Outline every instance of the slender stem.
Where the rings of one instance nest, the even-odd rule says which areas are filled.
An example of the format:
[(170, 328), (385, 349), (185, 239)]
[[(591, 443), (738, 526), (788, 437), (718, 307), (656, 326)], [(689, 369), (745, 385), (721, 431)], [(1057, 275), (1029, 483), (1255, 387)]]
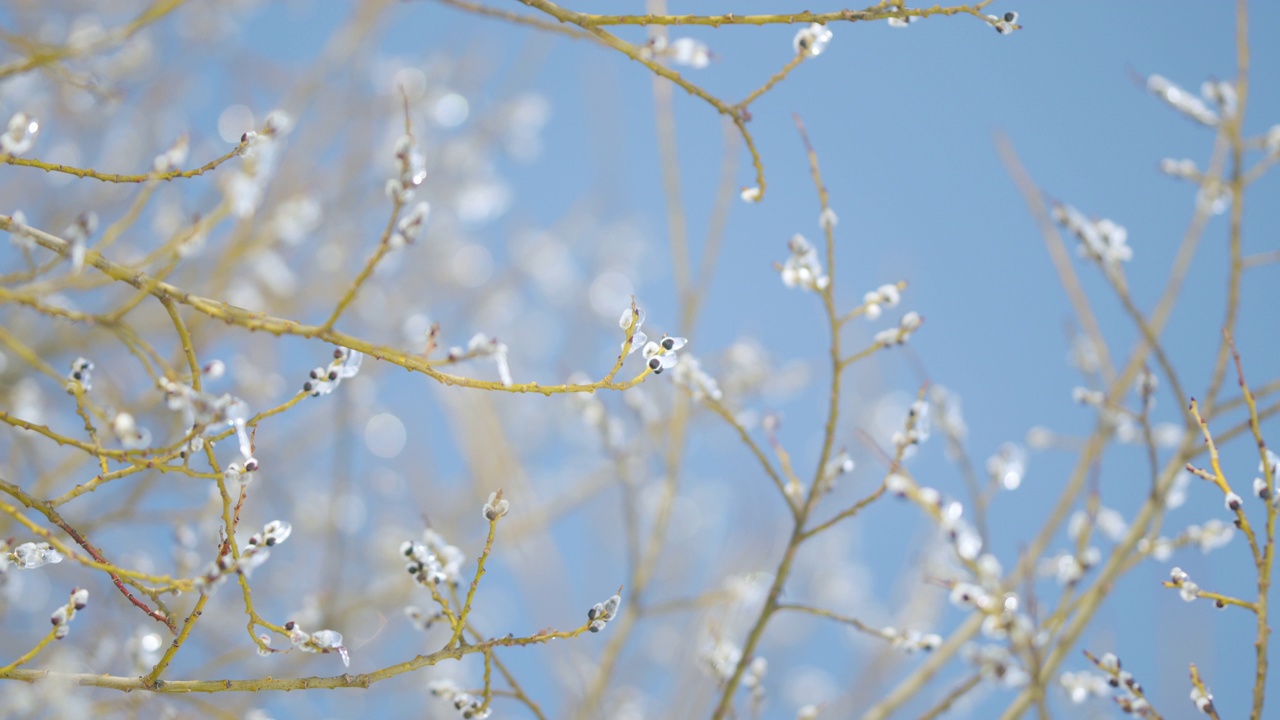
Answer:
[(127, 692), (140, 690), (169, 694), (235, 692), (287, 691), (313, 689), (366, 688), (378, 682), (448, 660), (456, 660), (468, 655), (485, 652), (497, 647), (523, 647), (577, 637), (589, 631), (585, 625), (568, 631), (546, 631), (523, 637), (506, 636), (444, 649), (384, 667), (376, 671), (354, 675), (347, 673), (338, 676), (294, 678), (279, 678), (269, 677), (239, 680), (226, 679), (157, 681), (149, 687), (144, 677), (133, 677), (16, 669), (5, 672), (1, 677), (31, 683), (44, 680), (84, 687), (97, 687)]
[(453, 634), (445, 647), (451, 647), (457, 644), (461, 640), (471, 608), (480, 580), (484, 576), (486, 563), (492, 548), (495, 537), (498, 520), (501, 516), (496, 514), (490, 520), (485, 544), (477, 562), (477, 569), (470, 586), (461, 610), (453, 624)]
[(950, 691), (930, 709), (920, 716), (920, 720), (932, 720), (941, 716), (954, 705), (957, 701), (976, 687), (982, 680), (984, 676), (980, 673), (975, 673), (956, 686)]
[(202, 614), (203, 608), (207, 601), (209, 596), (205, 594), (201, 594), (187, 618), (179, 634), (174, 639), (162, 657), (153, 668), (143, 679), (144, 687), (152, 687), (170, 663), (177, 652), (186, 641), (196, 622)]
[[(841, 395), (842, 356), (839, 317), (834, 301), (835, 257), (833, 228), (829, 223), (825, 229), (827, 272), (831, 280), (820, 293), (825, 313), (830, 341), (829, 356), (831, 367), (831, 381), (823, 440), (813, 480), (808, 489), (806, 498), (794, 515), (792, 531), (764, 603), (743, 644), (739, 661), (723, 685), (719, 699), (712, 714), (713, 720), (721, 720), (732, 713), (732, 700), (746, 669), (753, 659), (766, 627), (776, 609), (799, 547), (805, 537), (804, 528), (823, 490), (823, 476), (834, 445)], [(812, 146), (800, 118), (796, 116), (795, 121), (807, 155), (821, 210), (829, 209), (828, 195), (819, 168), (817, 155)]]
[(393, 201), (389, 220), (381, 236), (376, 250), (368, 259), (360, 272), (348, 287), (330, 315), (321, 328), (326, 331), (331, 330), (339, 318), (354, 300), (357, 294), (374, 270), (377, 265), (392, 249), (390, 239), (395, 228), (403, 205), (402, 201), (397, 197)]
[(36, 168), (51, 173), (61, 173), (80, 178), (87, 178), (110, 183), (144, 183), (196, 177), (212, 171), (229, 160), (240, 155), (244, 150), (247, 144), (242, 142), (226, 153), (194, 169), (182, 171), (178, 170), (140, 174), (126, 174), (106, 173), (87, 168), (83, 168), (42, 161), (37, 159), (11, 156), (0, 156), (0, 162), (15, 166)]
[(0, 667), (0, 677), (6, 677), (14, 670), (32, 659), (52, 641), (56, 639), (56, 628), (53, 628), (34, 646), (28, 651), (10, 663)]
[(1193, 662), (1190, 666), (1190, 675), (1193, 686), (1201, 695), (1201, 697), (1206, 699), (1202, 712), (1215, 720), (1220, 720), (1219, 716), (1215, 707), (1210, 699), (1210, 693), (1200, 677), (1198, 669)]
[[(252, 330), (258, 330), (277, 335), (288, 335), (315, 339), (362, 352), (373, 357), (426, 375), (444, 385), (524, 394), (533, 393), (549, 396), (554, 394), (592, 392), (603, 389), (622, 391), (638, 385), (653, 373), (647, 368), (628, 381), (599, 380), (593, 383), (545, 385), (534, 382), (505, 385), (499, 381), (480, 380), (446, 373), (437, 369), (442, 361), (429, 359), (404, 350), (376, 344), (342, 332), (248, 310), (217, 300), (193, 294), (167, 282), (158, 282), (148, 275), (112, 261), (91, 248), (86, 253), (86, 262), (117, 281), (148, 290), (152, 295), (186, 305), (209, 317)], [(27, 232), (40, 246), (62, 255), (70, 255), (70, 245), (66, 240), (32, 227)], [(0, 229), (9, 230), (13, 221), (9, 216), (0, 215)], [(126, 451), (103, 450), (114, 457), (125, 457)], [(39, 428), (15, 419), (10, 424)], [(617, 368), (624, 358), (619, 357)]]

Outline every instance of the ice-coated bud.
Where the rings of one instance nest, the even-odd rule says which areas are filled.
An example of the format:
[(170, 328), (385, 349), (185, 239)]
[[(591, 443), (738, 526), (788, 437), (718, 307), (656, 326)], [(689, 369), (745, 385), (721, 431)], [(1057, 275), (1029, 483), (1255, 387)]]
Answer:
[(311, 639), (314, 644), (321, 648), (336, 648), (342, 645), (343, 641), (343, 636), (336, 631), (324, 629), (311, 634)]
[(1022, 28), (1017, 24), (1018, 14), (1015, 12), (1007, 12), (1000, 16), (990, 15), (986, 16), (998, 33), (1003, 35), (1011, 33), (1015, 30)]
[(619, 327), (624, 330), (631, 330), (633, 323), (637, 329), (644, 323), (645, 311), (641, 308), (633, 309), (630, 307), (624, 309), (619, 320)]
[(292, 527), (290, 523), (279, 520), (273, 520), (266, 525), (263, 530), (264, 544), (268, 546), (272, 546), (283, 542), (291, 535)]
[(48, 543), (25, 542), (19, 545), (11, 551), (12, 560), (15, 566), (22, 569), (35, 569), (48, 564), (56, 564), (61, 562), (65, 557)]

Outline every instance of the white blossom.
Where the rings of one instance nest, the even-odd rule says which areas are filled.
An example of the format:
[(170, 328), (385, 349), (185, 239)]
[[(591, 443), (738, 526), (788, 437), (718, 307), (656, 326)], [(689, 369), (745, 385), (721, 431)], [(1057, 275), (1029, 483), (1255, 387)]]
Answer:
[(1096, 527), (1105, 537), (1114, 542), (1118, 542), (1122, 540), (1128, 529), (1127, 523), (1118, 511), (1104, 506), (1099, 508), (1093, 516), (1083, 510), (1075, 511), (1068, 521), (1067, 530), (1068, 539), (1075, 541), (1079, 538), (1085, 529), (1091, 526)]
[(901, 497), (905, 497), (914, 484), (908, 476), (898, 473), (890, 473), (885, 480), (885, 488), (887, 492), (897, 495)]
[(1271, 495), (1271, 491), (1265, 479), (1261, 477), (1256, 477), (1253, 482), (1252, 486), (1253, 494), (1258, 497), (1264, 500), (1269, 499)]
[(988, 458), (986, 467), (989, 476), (1006, 490), (1016, 490), (1020, 485), (1026, 470), (1027, 456), (1025, 450), (1013, 443), (1003, 443), (995, 454)]
[(1212, 127), (1219, 123), (1219, 115), (1209, 108), (1201, 99), (1181, 88), (1162, 76), (1158, 75), (1151, 75), (1146, 82), (1147, 90), (1156, 95), (1172, 108), (1201, 124)]
[(153, 169), (157, 172), (162, 173), (179, 168), (187, 159), (189, 148), (189, 136), (183, 132), (167, 150), (154, 158), (153, 163)]
[(711, 60), (711, 54), (706, 44), (695, 39), (686, 37), (674, 39), (670, 43), (667, 53), (674, 63), (698, 69), (707, 67)]
[(722, 393), (715, 379), (706, 372), (702, 370), (697, 359), (687, 353), (676, 366), (673, 372), (673, 381), (678, 385), (687, 389), (694, 401), (701, 401), (709, 398), (715, 401), (720, 401)]
[(1086, 569), (1084, 565), (1075, 555), (1068, 553), (1063, 553), (1045, 559), (1040, 562), (1040, 574), (1054, 577), (1061, 586), (1069, 586), (1074, 584), (1082, 578)]
[(408, 559), (406, 569), (420, 584), (431, 585), (446, 583), (455, 585), (460, 581), (462, 568), (466, 558), (460, 549), (447, 543), (441, 535), (432, 529), (426, 529), (421, 542), (409, 540), (400, 545), (400, 554)]
[(388, 239), (388, 244), (391, 249), (397, 250), (416, 241), (420, 235), (422, 230), (430, 215), (431, 206), (425, 200), (416, 204), (397, 224), (397, 228)]
[(36, 135), (39, 130), (39, 123), (32, 117), (26, 113), (20, 111), (11, 116), (6, 131), (0, 135), (0, 155), (17, 156), (21, 155), (33, 147)]
[(828, 232), (834, 229), (838, 222), (838, 217), (834, 210), (830, 207), (826, 207), (821, 212), (819, 216), (819, 227), (824, 231)]
[(1149, 555), (1156, 560), (1162, 562), (1166, 561), (1172, 557), (1175, 546), (1172, 540), (1165, 537), (1158, 537), (1155, 541), (1151, 541), (1144, 537), (1140, 539), (1137, 546), (1139, 551)]
[(1179, 470), (1173, 479), (1165, 498), (1165, 508), (1172, 509), (1179, 507), (1185, 503), (1187, 495), (1186, 494), (1191, 478), (1191, 474), (1184, 470)]
[(793, 49), (795, 53), (810, 56), (818, 56), (825, 50), (832, 37), (832, 31), (823, 24), (813, 23), (797, 32), (793, 39)]
[(953, 586), (949, 595), (950, 602), (955, 606), (963, 608), (971, 607), (981, 609), (990, 607), (993, 601), (985, 589), (972, 583), (964, 582), (957, 582)]
[(124, 449), (129, 450), (143, 449), (149, 447), (151, 442), (151, 434), (147, 429), (138, 426), (133, 415), (127, 412), (120, 412), (113, 417), (111, 423), (112, 430)]
[(264, 186), (262, 181), (257, 175), (238, 170), (230, 174), (224, 186), (224, 194), (233, 214), (238, 218), (245, 219), (252, 217), (263, 200), (264, 192)]
[(264, 120), (263, 133), (269, 136), (281, 136), (287, 134), (292, 128), (292, 117), (286, 112), (280, 109), (276, 109), (269, 112)]
[(1084, 387), (1078, 386), (1072, 389), (1072, 397), (1074, 402), (1083, 405), (1097, 407), (1101, 407), (1105, 404), (1106, 398), (1105, 393), (1099, 390), (1094, 390)]
[(1110, 696), (1110, 685), (1106, 677), (1094, 673), (1084, 672), (1063, 672), (1058, 680), (1074, 704), (1080, 704), (1093, 697), (1105, 698)]
[(270, 114), (261, 134), (252, 130), (243, 134), (240, 142), (242, 166), (228, 176), (223, 186), (225, 199), (236, 217), (242, 219), (251, 218), (264, 199), (266, 186), (274, 173), (278, 155), (278, 139), (285, 134), (280, 125), (279, 115), (272, 125)]
[(874, 335), (873, 340), (877, 345), (886, 347), (905, 344), (910, 337), (923, 323), (923, 318), (916, 311), (910, 311), (900, 319), (898, 327), (880, 331)]
[(1198, 711), (1204, 714), (1210, 714), (1213, 710), (1213, 697), (1212, 693), (1208, 691), (1207, 687), (1203, 690), (1199, 687), (1193, 687), (1190, 693), (1190, 698)]
[(8, 229), (12, 244), (20, 248), (28, 250), (34, 249), (35, 242), (30, 233), (30, 229), (25, 214), (20, 210), (15, 210), (11, 215)]
[(307, 195), (299, 195), (279, 203), (273, 216), (271, 226), (277, 238), (286, 245), (297, 246), (319, 227), (323, 216), (322, 205), (314, 198)]
[(874, 321), (880, 318), (883, 308), (892, 308), (897, 306), (900, 300), (900, 292), (896, 284), (884, 284), (875, 290), (867, 292), (863, 298), (864, 314), (869, 321)]
[(1183, 533), (1187, 540), (1195, 544), (1200, 548), (1201, 552), (1206, 554), (1213, 550), (1226, 546), (1233, 539), (1235, 532), (1234, 525), (1215, 518), (1204, 523), (1203, 526), (1197, 525), (1188, 526)]
[(403, 203), (407, 202), (412, 198), (414, 189), (424, 181), (427, 174), (424, 155), (418, 147), (415, 138), (410, 134), (405, 134), (398, 138), (394, 147), (394, 155), (397, 174), (387, 182), (386, 189), (388, 195), (398, 202)]
[(1224, 506), (1229, 510), (1234, 512), (1240, 510), (1243, 502), (1241, 497), (1236, 492), (1227, 492), (1224, 497)]
[(899, 630), (893, 627), (885, 627), (880, 631), (881, 635), (890, 641), (891, 646), (910, 653), (920, 650), (926, 651), (932, 651), (941, 645), (942, 639), (940, 635), (932, 633), (924, 633), (918, 630)]
[(1181, 159), (1165, 158), (1160, 161), (1159, 168), (1162, 173), (1175, 177), (1190, 180), (1195, 180), (1199, 178), (1199, 169), (1194, 160), (1188, 159)]
[(779, 269), (784, 285), (789, 288), (799, 287), (806, 290), (819, 291), (825, 290), (830, 282), (820, 262), (816, 248), (800, 234), (796, 234), (787, 242), (791, 254)]
[(87, 392), (92, 389), (92, 372), (95, 368), (94, 363), (83, 357), (78, 357), (72, 361), (68, 375), (69, 380), (79, 384), (82, 389)]
[(92, 211), (87, 211), (79, 214), (74, 223), (64, 231), (64, 236), (70, 245), (73, 273), (78, 273), (82, 270), (86, 257), (88, 239), (96, 232), (99, 221), (98, 215)]
[(1180, 596), (1185, 602), (1193, 602), (1199, 597), (1200, 589), (1198, 585), (1190, 579), (1188, 574), (1179, 567), (1174, 567), (1171, 571), (1170, 576), (1172, 585), (1178, 588)]
[(59, 607), (53, 612), (50, 619), (54, 629), (54, 635), (56, 639), (62, 639), (68, 635), (70, 622), (74, 619), (76, 613), (86, 607), (89, 593), (87, 589), (75, 588), (70, 593), (70, 598), (67, 604)]
[(483, 517), (488, 521), (492, 522), (508, 514), (509, 510), (509, 501), (503, 497), (502, 490), (491, 492), (483, 508)]
[(1059, 204), (1053, 208), (1052, 218), (1080, 241), (1078, 252), (1079, 256), (1099, 262), (1107, 270), (1117, 269), (1120, 263), (1127, 262), (1133, 258), (1133, 251), (1127, 243), (1127, 232), (1125, 228), (1108, 219), (1094, 221), (1087, 218), (1073, 207)]
[(713, 645), (703, 654), (704, 660), (709, 668), (713, 677), (722, 683), (729, 681), (741, 659), (742, 653), (740, 648), (729, 640), (721, 640)]
[(1009, 649), (1003, 645), (987, 644), (983, 645), (970, 645), (965, 650), (965, 655), (969, 661), (978, 666), (984, 678), (1007, 688), (1017, 688), (1026, 685), (1029, 680), (1029, 675)]
[(608, 622), (615, 618), (620, 608), (622, 600), (620, 594), (615, 594), (603, 602), (594, 604), (588, 611), (589, 630), (594, 633), (603, 629)]

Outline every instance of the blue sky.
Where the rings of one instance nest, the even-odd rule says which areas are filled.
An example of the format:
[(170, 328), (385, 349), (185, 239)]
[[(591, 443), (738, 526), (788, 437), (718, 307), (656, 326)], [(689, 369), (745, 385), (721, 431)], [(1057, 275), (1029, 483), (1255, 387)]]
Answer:
[[(927, 318), (911, 349), (928, 376), (963, 396), (972, 454), (980, 462), (1004, 440), (1020, 441), (1031, 426), (1046, 426), (1067, 434), (1087, 432), (1094, 416), (1069, 400), (1079, 376), (1068, 364), (1064, 325), (1072, 315), (1036, 227), (994, 149), (996, 135), (1007, 136), (1032, 176), (1050, 196), (1127, 226), (1136, 258), (1125, 268), (1136, 302), (1145, 309), (1154, 303), (1193, 208), (1194, 188), (1157, 172), (1162, 157), (1208, 159), (1213, 135), (1166, 108), (1141, 87), (1144, 77), (1157, 72), (1194, 91), (1203, 80), (1234, 78), (1233, 13), (1199, 3), (1128, 4), (1077, 2), (994, 7), (1019, 10), (1026, 30), (1004, 38), (969, 17), (931, 19), (900, 31), (882, 24), (836, 25), (832, 45), (753, 106), (751, 126), (770, 180), (765, 203), (732, 207), (723, 254), (691, 350), (710, 355), (744, 334), (754, 335), (779, 358), (817, 358), (825, 332), (812, 297), (782, 289), (770, 264), (785, 257), (785, 239), (797, 231), (817, 240), (817, 202), (791, 113), (801, 115), (820, 156), (833, 207), (839, 212), (837, 294), (848, 306), (881, 282), (908, 280), (904, 304)], [(650, 240), (631, 280), (653, 319), (675, 314), (649, 74), (636, 63), (586, 43), (542, 36), (428, 4), (403, 6), (404, 20), (386, 34), (386, 50), (458, 53), (491, 71), (490, 87), (501, 88), (505, 74), (523, 68), (533, 88), (549, 97), (553, 113), (539, 162), (508, 168), (519, 200), (512, 214), (534, 223), (554, 224), (586, 196), (605, 212), (635, 220)], [(1169, 568), (1154, 563), (1132, 575), (1101, 614), (1089, 648), (1110, 642), (1170, 708), (1185, 698), (1185, 657), (1194, 657), (1215, 679), (1225, 709), (1233, 707), (1247, 686), (1250, 629), (1239, 618), (1186, 606), (1157, 585)], [(1224, 309), (1226, 222), (1213, 220), (1164, 341), (1194, 393), (1205, 385)], [(718, 57), (709, 68), (686, 75), (723, 99), (740, 99), (789, 59), (792, 28), (679, 28), (672, 35), (701, 38)], [(695, 256), (707, 230), (722, 160), (722, 121), (702, 101), (675, 93), (682, 194)], [(1006, 564), (1035, 532), (1073, 460), (1066, 454), (1036, 453), (1022, 489), (998, 500), (992, 516)], [(1263, 41), (1280, 20), (1276, 6), (1255, 2), (1251, 22), (1253, 74), (1246, 129), (1258, 134), (1280, 119), (1279, 48)], [(1239, 343), (1256, 377), (1273, 377), (1278, 346), (1268, 318), (1275, 303), (1274, 266), (1255, 271), (1247, 283)], [(1076, 263), (1114, 352), (1126, 352), (1138, 335), (1094, 267)], [(813, 458), (822, 393), (805, 393), (778, 409), (787, 420), (781, 437), (800, 458)], [(1141, 501), (1141, 453), (1118, 450), (1107, 457), (1103, 501), (1124, 509)], [(1275, 179), (1260, 182), (1246, 208), (1246, 253), (1276, 249)], [(886, 518), (870, 518), (856, 536), (872, 572), (888, 583), (903, 558), (882, 567), (875, 558), (878, 538), (894, 539), (896, 522), (923, 528), (911, 514), (890, 510)], [(1208, 560), (1188, 551), (1175, 560), (1213, 583), (1244, 589), (1243, 545)], [(911, 393), (922, 379), (901, 356), (887, 355), (857, 381), (869, 399), (889, 385)], [(916, 471), (948, 492), (961, 492), (936, 446), (923, 453)], [(1171, 526), (1222, 515), (1215, 493), (1196, 486), (1194, 508), (1171, 520)], [(694, 453), (693, 473), (715, 475), (722, 462), (742, 463)], [(852, 662), (842, 649), (826, 659), (789, 655), (797, 664)], [(1157, 419), (1176, 420), (1171, 395), (1161, 394)], [(737, 183), (752, 184), (747, 159), (739, 149)], [(742, 3), (735, 12), (768, 11), (769, 3)], [(1191, 622), (1214, 630), (1168, 632)], [(786, 709), (773, 704), (768, 716), (785, 717)], [(1250, 473), (1247, 447), (1237, 466)], [(715, 450), (732, 455), (732, 443), (720, 442)]]
[[(1177, 2), (994, 3), (991, 11), (1018, 10), (1025, 30), (1003, 37), (972, 17), (932, 18), (898, 30), (881, 23), (834, 25), (831, 45), (753, 105), (750, 127), (766, 169), (769, 191), (761, 204), (732, 203), (721, 257), (688, 350), (709, 360), (743, 337), (755, 337), (779, 367), (796, 360), (810, 368), (812, 386), (782, 399), (753, 399), (747, 409), (782, 415), (781, 439), (803, 469), (815, 462), (824, 406), (826, 329), (815, 296), (784, 288), (771, 264), (786, 258), (786, 239), (798, 232), (818, 241), (818, 203), (792, 114), (804, 119), (838, 215), (836, 296), (846, 309), (883, 282), (908, 281), (902, 305), (927, 319), (907, 349), (882, 353), (854, 371), (839, 443), (855, 449), (872, 407), (894, 391), (910, 396), (927, 379), (963, 397), (970, 454), (979, 464), (1004, 441), (1021, 442), (1033, 425), (1082, 437), (1096, 417), (1070, 400), (1080, 374), (1067, 363), (1072, 312), (1031, 215), (996, 152), (996, 137), (1008, 137), (1027, 170), (1049, 196), (1126, 226), (1135, 258), (1124, 267), (1133, 297), (1143, 310), (1154, 304), (1194, 208), (1195, 187), (1159, 173), (1163, 157), (1208, 161), (1214, 134), (1171, 111), (1142, 87), (1155, 72), (1195, 92), (1203, 80), (1235, 78), (1234, 17), (1228, 3)], [(537, 159), (498, 163), (514, 201), (503, 217), (469, 231), (489, 251), (499, 277), (520, 258), (516, 237), (533, 229), (598, 235), (575, 262), (590, 269), (619, 246), (636, 257), (622, 271), (657, 330), (673, 330), (677, 313), (649, 72), (608, 49), (470, 15), (429, 2), (404, 2), (390, 9), (369, 65), (388, 59), (424, 65), (448, 57), (475, 116), (518, 93), (545, 96), (550, 112)], [(1083, 644), (1096, 652), (1117, 651), (1171, 717), (1186, 703), (1186, 661), (1195, 660), (1210, 679), (1225, 717), (1242, 715), (1252, 670), (1251, 628), (1243, 614), (1184, 604), (1158, 583), (1178, 563), (1206, 586), (1248, 594), (1252, 571), (1240, 540), (1211, 556), (1185, 549), (1169, 563), (1151, 562), (1126, 576)], [(747, 451), (711, 416), (694, 426), (685, 487), (691, 513), (708, 515), (684, 542), (723, 543), (724, 554), (672, 553), (683, 585), (657, 598), (687, 596), (730, 565), (738, 572), (773, 569), (780, 548), (770, 535), (782, 511), (765, 487)], [(249, 55), (210, 51), (207, 88), (194, 88), (173, 122), (216, 142), (218, 113), (233, 102), (264, 110), (282, 101), (293, 71), (310, 66), (352, 9), (350, 3), (266, 3), (235, 20)], [(1213, 218), (1163, 342), (1191, 393), (1203, 392), (1211, 368), (1225, 305), (1227, 221)], [(822, 547), (832, 572), (862, 572), (882, 604), (902, 598), (895, 582), (921, 549), (928, 527), (911, 507), (889, 504)], [(729, 102), (748, 94), (791, 58), (792, 26), (673, 29), (708, 43), (717, 60), (687, 77)], [(695, 259), (706, 240), (723, 160), (723, 120), (703, 101), (675, 92), (681, 195)], [(577, 368), (607, 368), (616, 352), (613, 314), (585, 311), (564, 323), (546, 321), (547, 335), (519, 334), (524, 316), (485, 329), (535, 341), (512, 345), (512, 364), (550, 382)], [(772, 637), (769, 718), (791, 718), (810, 669), (841, 688), (863, 672), (868, 648), (821, 624), (804, 624), (805, 650)], [(616, 497), (570, 514), (555, 536), (562, 556), (554, 572), (577, 599), (618, 585), (620, 547), (604, 532), (616, 525)], [(993, 549), (1009, 568), (1046, 515), (1075, 459), (1069, 452), (1033, 452), (1023, 487), (998, 497), (992, 511)], [(532, 479), (559, 489), (557, 474), (586, 467), (598, 451), (538, 397), (497, 401), (546, 443), (521, 445)], [(1246, 273), (1238, 341), (1249, 376), (1258, 382), (1277, 377), (1276, 263)], [(1266, 41), (1280, 30), (1280, 6), (1256, 1), (1250, 9), (1252, 75), (1245, 129), (1255, 135), (1280, 122), (1280, 46)], [(369, 402), (417, 427), (448, 430), (450, 400), (385, 368)], [(422, 459), (449, 484), (469, 470), (453, 435), (436, 431), (394, 465), (355, 448), (346, 460), (355, 474), (394, 470), (409, 477)], [(1100, 475), (1104, 503), (1128, 513), (1142, 501), (1147, 475), (1139, 448), (1110, 450)], [(1126, 354), (1139, 335), (1095, 267), (1074, 261), (1114, 354)], [(1279, 250), (1275, 176), (1255, 184), (1245, 204), (1245, 254)], [(650, 695), (651, 717), (676, 717), (662, 702), (684, 686), (635, 651), (625, 658), (626, 680)], [(964, 491), (935, 437), (912, 463), (915, 476), (952, 496)], [(1187, 506), (1171, 515), (1167, 532), (1225, 514), (1216, 491), (1197, 483)], [(554, 713), (556, 673), (533, 650), (510, 661)], [(364, 118), (383, 108), (319, 106), (301, 112), (300, 126)], [(671, 3), (673, 12), (774, 12), (777, 2)], [(356, 700), (289, 697), (266, 702), (284, 715), (303, 704), (342, 717)], [(236, 81), (261, 56), (281, 95), (245, 88)], [(519, 559), (501, 562), (491, 577), (494, 591), (521, 589)], [(1236, 445), (1225, 462), (1247, 486), (1256, 460), (1249, 446)], [(824, 559), (811, 559), (788, 593), (817, 594)], [(898, 317), (891, 313), (877, 324), (855, 323), (846, 346), (859, 347)], [(850, 486), (865, 492), (882, 469), (864, 452)], [(401, 679), (379, 707), (417, 701), (418, 680)], [(497, 598), (489, 612), (547, 625), (519, 603)], [(574, 307), (590, 306), (590, 275), (561, 293)], [(465, 318), (485, 286), (432, 317)], [(736, 142), (736, 187), (753, 183), (746, 151)], [(1177, 421), (1172, 394), (1160, 393), (1154, 419)], [(307, 365), (316, 349), (288, 343), (281, 357)], [(1010, 696), (996, 692), (965, 712), (980, 718)], [(589, 659), (604, 646), (594, 636), (577, 650)], [(727, 496), (732, 513), (716, 517), (715, 502)], [(410, 523), (420, 510), (404, 506), (396, 517)], [(357, 221), (377, 228), (381, 207)], [(160, 31), (169, 49), (181, 46), (170, 29)], [(335, 84), (368, 78), (334, 71)], [(943, 630), (961, 616), (943, 611)], [(1065, 667), (1084, 669), (1081, 655)]]

